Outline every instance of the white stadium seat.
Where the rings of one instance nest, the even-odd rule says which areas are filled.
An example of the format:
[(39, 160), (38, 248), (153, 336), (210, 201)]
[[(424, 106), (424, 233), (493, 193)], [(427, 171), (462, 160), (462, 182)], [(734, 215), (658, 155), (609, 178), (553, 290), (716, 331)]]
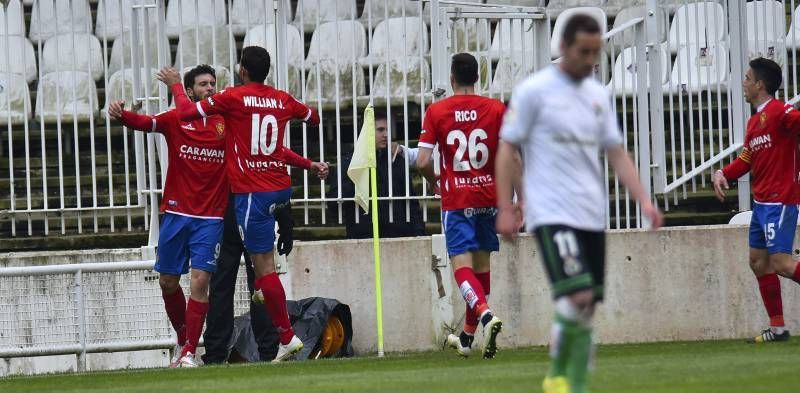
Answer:
[(404, 17), (416, 17), (420, 16), (419, 6), (422, 2), (409, 0), (365, 0), (364, 8), (361, 17), (361, 22), (367, 26), (375, 27), (379, 23), (387, 18)]
[(534, 72), (535, 66), (532, 61), (522, 62), (521, 59), (514, 57), (504, 57), (499, 60), (496, 67), (494, 75), (489, 88), (490, 94), (494, 96), (501, 95), (508, 97), (518, 83)]
[(226, 23), (226, 8), (224, 0), (172, 0), (168, 2), (166, 14), (166, 34), (171, 38), (176, 38), (184, 30), (198, 27), (199, 26), (224, 26)]
[(795, 49), (800, 48), (800, 5), (793, 11), (791, 22), (791, 25), (787, 34), (786, 39), (786, 43), (787, 49)]
[[(137, 104), (134, 99), (133, 88), (134, 84), (133, 69), (128, 68), (118, 71), (111, 75), (106, 90), (106, 101), (103, 110), (104, 114), (111, 102), (120, 100), (125, 102), (125, 107), (130, 107)], [(158, 94), (159, 82), (156, 78), (157, 69), (152, 69), (140, 68), (140, 93), (143, 97), (149, 84), (150, 94), (156, 97)], [(159, 104), (155, 102), (151, 102), (150, 113), (155, 113)]]
[(703, 47), (720, 42), (725, 38), (726, 29), (725, 12), (721, 4), (709, 1), (690, 3), (680, 6), (676, 11), (669, 30), (669, 45), (670, 49), (674, 54), (681, 46), (688, 45), (692, 45)]
[(748, 211), (739, 212), (730, 219), (728, 225), (745, 225), (749, 226), (751, 222), (752, 215), (752, 211), (748, 210)]
[[(359, 65), (355, 65), (339, 63), (338, 68), (333, 59), (326, 59), (319, 62), (319, 76), (316, 67), (312, 68), (307, 74), (306, 89), (306, 101), (315, 106), (319, 106), (325, 109), (333, 109), (337, 103), (342, 107), (348, 107), (352, 105), (353, 95), (353, 86), (355, 86), (355, 93), (356, 97), (366, 95), (366, 87), (363, 69)], [(338, 73), (339, 95), (337, 98), (336, 81)]]
[(175, 66), (180, 68), (192, 66), (199, 64), (235, 64), (238, 60), (233, 58), (230, 49), (236, 47), (233, 38), (229, 33), (228, 27), (222, 26), (201, 26), (201, 27), (185, 30), (181, 33), (175, 57)]
[(77, 71), (61, 71), (43, 75), (39, 82), (36, 97), (36, 116), (41, 116), (46, 123), (55, 123), (60, 116), (61, 122), (86, 121), (97, 115), (98, 107), (97, 90), (93, 79), (88, 73)]
[(705, 47), (694, 45), (683, 46), (679, 49), (678, 54), (673, 66), (669, 84), (664, 89), (665, 94), (669, 91), (675, 94), (690, 94), (709, 89), (716, 89), (718, 83), (724, 90), (728, 72), (728, 54), (726, 46), (721, 42), (713, 46)]
[(301, 28), (304, 33), (308, 33), (314, 31), (317, 25), (317, 18), (319, 18), (320, 25), (327, 22), (350, 20), (358, 20), (356, 4), (356, 0), (299, 0), (297, 7), (297, 11), (294, 18), (294, 23)]
[[(162, 63), (158, 60), (159, 50), (156, 31), (149, 31), (148, 34), (149, 39), (146, 46), (144, 40), (139, 40), (139, 45), (135, 52), (139, 62), (138, 67), (145, 67), (144, 61), (147, 60), (151, 67), (156, 67), (160, 64), (168, 65), (172, 63), (171, 54), (169, 48), (169, 42), (166, 36), (160, 36), (161, 45), (164, 49)], [(109, 76), (122, 69), (132, 67), (131, 50), (131, 41), (129, 33), (124, 33), (121, 37), (114, 41), (111, 51), (111, 55), (107, 72)], [(145, 59), (144, 53), (145, 47), (147, 50), (147, 59)]]
[(11, 125), (23, 124), (25, 120), (30, 118), (32, 110), (28, 86), (25, 80), (21, 75), (0, 73), (0, 124), (7, 125), (9, 121)]
[(775, 61), (781, 65), (785, 64), (786, 54), (784, 39), (786, 37), (785, 10), (784, 6), (781, 2), (773, 0), (760, 1), (749, 2), (745, 4), (746, 18), (749, 58), (764, 57)]
[(595, 7), (597, 8), (602, 7), (606, 4), (608, 0), (550, 0), (547, 6), (547, 11), (551, 18), (552, 19), (558, 17), (565, 11), (569, 9), (587, 7)]
[(43, 48), (42, 61), (42, 71), (44, 74), (59, 71), (77, 71), (90, 72), (94, 80), (100, 80), (103, 76), (103, 53), (98, 39), (92, 34), (60, 34), (46, 40)]
[[(22, 75), (27, 82), (31, 82), (37, 78), (37, 66), (36, 57), (33, 45), (28, 39), (23, 36), (4, 36), (0, 35), (0, 57), (3, 57), (0, 61), (0, 72), (7, 72)], [(6, 58), (6, 53), (13, 54)]]
[(524, 56), (533, 57), (535, 44), (534, 30), (532, 29), (533, 21), (529, 19), (524, 20), (516, 19), (502, 19), (498, 25), (493, 38), (489, 53), (492, 60), (497, 60), (504, 57), (517, 57)]
[[(398, 58), (394, 58), (389, 61), (388, 66), (384, 64), (379, 65), (376, 70), (372, 87), (372, 94), (374, 98), (379, 99), (387, 96), (400, 102), (406, 96), (410, 101), (419, 102), (422, 95), (430, 90), (431, 86), (431, 71), (429, 63), (425, 60), (418, 57)], [(389, 81), (387, 86), (387, 76)]]
[[(273, 24), (275, 16), (271, 1), (267, 2), (263, 0), (233, 0), (230, 11), (230, 21), (232, 32), (238, 36), (247, 33), (248, 30), (258, 25), (269, 24)], [(283, 0), (285, 9), (291, 13), (291, 6), (289, 0)], [(290, 14), (286, 22), (291, 22), (291, 14)], [(269, 3), (269, 7), (264, 6)]]
[[(276, 49), (275, 30), (273, 24), (252, 26), (247, 32), (244, 38), (243, 47), (252, 46), (259, 46), (267, 49), (271, 59), (271, 63), (275, 66), (276, 54)], [(299, 31), (295, 26), (287, 25), (287, 30), (286, 35), (287, 43), (286, 47), (288, 52), (288, 64), (296, 67), (300, 67), (304, 57), (303, 49), (304, 43)]]
[(34, 41), (43, 41), (55, 35), (63, 33), (92, 33), (92, 16), (89, 4), (87, 0), (73, 0), (69, 1), (61, 0), (35, 0), (31, 13), (30, 31), (29, 38)]
[[(635, 33), (645, 34), (644, 28), (644, 24), (639, 24), (637, 29), (627, 28), (623, 33), (618, 33), (611, 37), (610, 41), (616, 51), (635, 45)], [(621, 9), (614, 20), (612, 30), (636, 18), (644, 18), (647, 12), (645, 6), (635, 6)], [(662, 43), (666, 41), (666, 26), (668, 26), (668, 15), (664, 12), (663, 8), (657, 8), (658, 17), (663, 21), (658, 32), (658, 42)]]
[[(623, 50), (617, 57), (613, 68), (611, 80), (606, 87), (616, 96), (631, 96), (636, 92), (637, 82), (636, 52), (635, 48), (631, 47)], [(664, 84), (667, 80), (669, 73), (669, 53), (665, 43), (663, 44), (660, 52), (661, 64), (661, 74), (660, 83)], [(649, 80), (647, 77), (648, 83), (650, 87)]]
[(339, 21), (321, 24), (312, 36), (305, 64), (306, 68), (311, 68), (318, 62), (322, 60), (330, 60), (330, 63), (337, 59), (340, 63), (350, 63), (366, 56), (367, 44), (366, 30), (362, 24), (357, 21)]
[(368, 56), (360, 60), (361, 64), (366, 67), (371, 64), (377, 65), (389, 58), (397, 57), (427, 55), (429, 51), (430, 45), (426, 26), (421, 18), (417, 17), (409, 17), (405, 18), (390, 18), (379, 23), (375, 29), (370, 44), (370, 52)]
[[(288, 87), (284, 90), (288, 92), (295, 97), (300, 97), (302, 92), (302, 87), (301, 72), (299, 67), (289, 63), (287, 73), (288, 71)], [(271, 67), (266, 80), (265, 79), (265, 84), (273, 86), (277, 85), (274, 72), (275, 72), (275, 67)]]
[(545, 7), (545, 0), (487, 0), (485, 4), (504, 5), (514, 6), (529, 7)]
[[(26, 32), (23, 9), (19, 0), (10, 0), (4, 7), (0, 2), (0, 35), (12, 35), (25, 36)], [(8, 20), (8, 24), (6, 24), (6, 19)]]
[[(137, 5), (149, 4), (152, 0), (99, 0), (96, 19), (95, 34), (100, 40), (113, 40), (120, 36), (123, 31), (127, 32), (131, 30), (132, 22), (132, 6)], [(155, 8), (147, 8), (147, 24), (145, 24), (144, 15), (140, 10), (137, 15), (140, 26), (140, 31), (147, 29), (151, 29), (155, 30), (158, 22), (157, 12)], [(162, 11), (160, 18), (163, 23), (165, 19)]]
[(552, 34), (550, 47), (551, 49), (551, 57), (556, 58), (560, 57), (560, 47), (563, 30), (566, 24), (571, 17), (576, 14), (585, 14), (595, 18), (599, 24), (602, 33), (604, 34), (607, 30), (607, 20), (605, 12), (601, 8), (593, 7), (578, 7), (568, 9), (561, 13), (559, 15), (555, 22)]
[(452, 49), (456, 52), (488, 52), (492, 42), (491, 37), (491, 29), (487, 19), (461, 19), (451, 22)]

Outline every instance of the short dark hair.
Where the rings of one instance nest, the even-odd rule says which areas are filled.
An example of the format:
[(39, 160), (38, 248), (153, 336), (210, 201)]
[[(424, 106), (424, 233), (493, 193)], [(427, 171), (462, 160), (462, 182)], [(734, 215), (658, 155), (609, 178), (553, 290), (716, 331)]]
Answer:
[(248, 46), (243, 49), (240, 61), (240, 66), (247, 70), (250, 80), (256, 82), (262, 83), (265, 81), (270, 69), (270, 56), (268, 52), (265, 48), (256, 46)]
[(186, 89), (190, 89), (194, 87), (196, 77), (202, 75), (209, 74), (216, 79), (215, 70), (214, 68), (210, 66), (205, 64), (201, 64), (193, 68), (184, 74), (184, 78), (183, 82)]
[(459, 53), (452, 56), (451, 69), (451, 73), (456, 83), (461, 86), (472, 86), (479, 80), (478, 68), (479, 69), (478, 63), (474, 56), (468, 53)]
[(591, 16), (586, 14), (578, 13), (571, 17), (567, 22), (562, 33), (562, 42), (567, 46), (572, 45), (575, 41), (577, 34), (580, 32), (591, 34), (601, 34), (600, 26), (597, 20)]
[(779, 89), (782, 83), (782, 71), (780, 66), (775, 62), (769, 59), (760, 57), (750, 61), (749, 65), (753, 72), (756, 81), (763, 81), (767, 94), (774, 96), (776, 91)]
[(397, 130), (395, 120), (394, 112), (390, 117), (387, 108), (381, 107), (376, 107), (373, 112), (375, 121), (382, 120), (386, 120), (388, 126), (390, 123), (393, 130)]

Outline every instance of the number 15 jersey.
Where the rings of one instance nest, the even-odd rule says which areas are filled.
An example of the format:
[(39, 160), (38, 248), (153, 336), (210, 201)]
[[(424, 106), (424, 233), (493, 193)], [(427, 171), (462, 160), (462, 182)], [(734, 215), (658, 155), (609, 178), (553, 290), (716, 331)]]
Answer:
[(226, 162), (227, 172), (233, 193), (268, 192), (283, 190), (291, 186), (291, 181), (287, 171), (284, 153), (284, 132), (287, 122), (294, 119), (304, 121), (314, 125), (319, 124), (319, 118), (316, 112), (287, 93), (269, 86), (256, 83), (251, 83), (240, 86), (226, 89), (206, 99), (196, 103), (197, 111), (205, 117), (214, 114), (223, 114), (229, 134), (226, 140)]
[(441, 169), (440, 185), (442, 197), (442, 210), (447, 211), (471, 208), (492, 207), (496, 206), (496, 190), (494, 172), (494, 164), (502, 120), (505, 110), (504, 104), (497, 100), (475, 95), (454, 95), (431, 105), (426, 112), (418, 147), (433, 148), (438, 144), (440, 153)]

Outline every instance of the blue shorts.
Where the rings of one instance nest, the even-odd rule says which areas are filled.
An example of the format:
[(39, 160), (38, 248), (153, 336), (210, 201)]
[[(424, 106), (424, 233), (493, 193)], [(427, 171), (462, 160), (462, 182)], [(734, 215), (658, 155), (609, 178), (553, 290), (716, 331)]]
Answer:
[(190, 260), (192, 269), (197, 269), (212, 273), (216, 272), (223, 230), (223, 220), (191, 217), (170, 213), (165, 213), (161, 221), (160, 231), (157, 252), (157, 258), (154, 270), (160, 273), (178, 276), (189, 272)]
[(495, 222), (497, 210), (492, 207), (487, 208), (471, 208), (460, 210), (443, 211), (442, 220), (449, 257), (475, 251), (499, 251), (499, 242), (495, 228)]
[(275, 218), (273, 213), (276, 209), (289, 202), (292, 192), (291, 187), (283, 190), (272, 192), (263, 192), (235, 194), (236, 215), (239, 232), (246, 249), (251, 255), (269, 252), (274, 249), (275, 237)]
[(757, 249), (767, 249), (770, 255), (778, 253), (792, 254), (798, 214), (798, 205), (771, 204), (765, 204), (754, 202), (749, 233), (749, 247)]

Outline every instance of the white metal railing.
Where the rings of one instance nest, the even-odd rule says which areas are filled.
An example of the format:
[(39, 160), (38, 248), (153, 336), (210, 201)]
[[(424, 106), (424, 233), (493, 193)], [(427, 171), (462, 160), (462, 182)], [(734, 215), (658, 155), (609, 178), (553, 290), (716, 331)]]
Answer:
[[(155, 261), (110, 262), (0, 268), (0, 332), (0, 358), (68, 354), (76, 354), (79, 370), (85, 370), (85, 353), (172, 348), (175, 344), (173, 331), (163, 310), (163, 303), (158, 282), (158, 273), (152, 271)], [(234, 303), (236, 315), (249, 311), (250, 300), (245, 272), (239, 271)], [(188, 289), (188, 276), (184, 274), (181, 287)]]

